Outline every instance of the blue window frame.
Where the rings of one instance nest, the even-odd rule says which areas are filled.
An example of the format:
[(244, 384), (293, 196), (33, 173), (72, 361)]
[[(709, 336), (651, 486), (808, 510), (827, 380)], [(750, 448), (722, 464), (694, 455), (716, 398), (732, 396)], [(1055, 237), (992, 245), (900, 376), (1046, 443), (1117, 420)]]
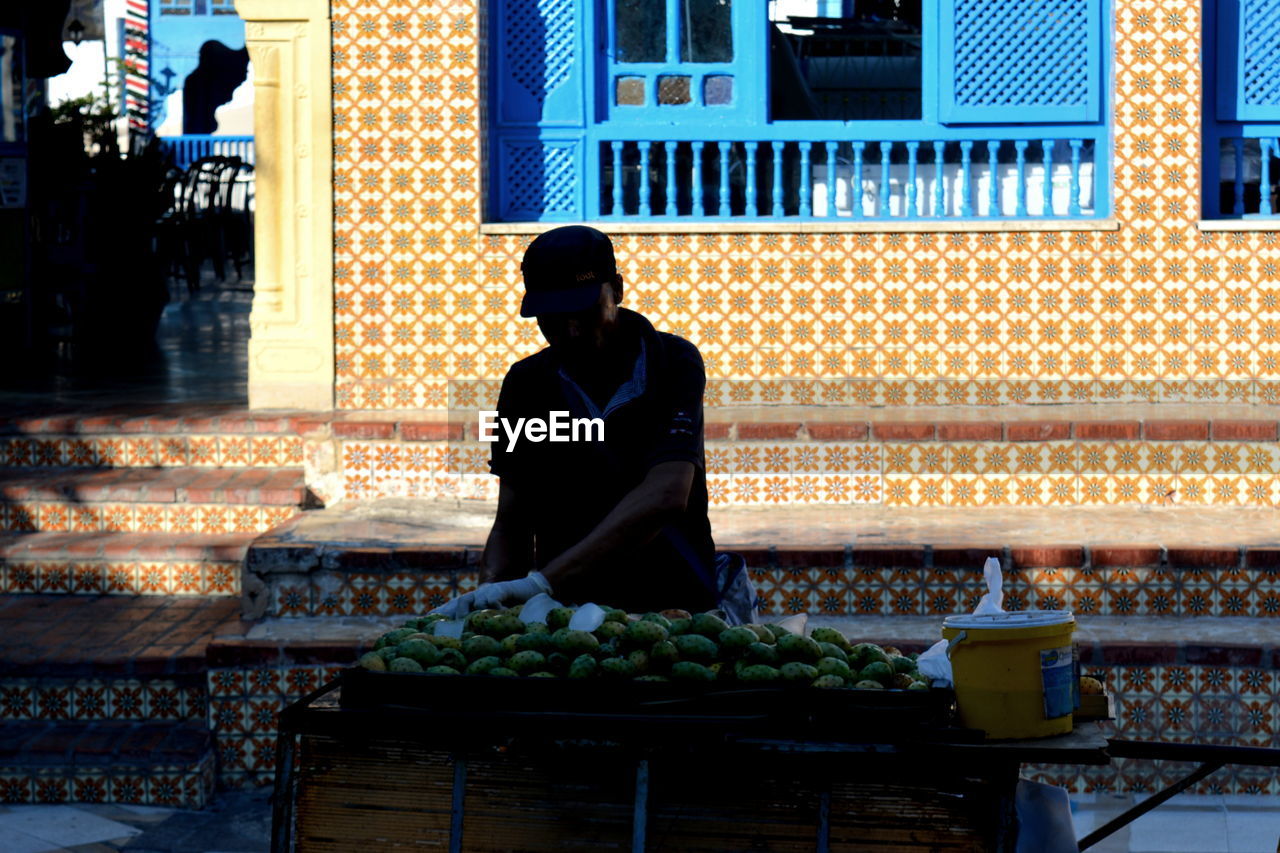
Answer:
[(1277, 214), (1280, 186), (1280, 0), (1206, 0), (1204, 12), (1204, 42), (1205, 102), (1202, 113), (1205, 156), (1202, 213), (1205, 218), (1273, 217)]
[(745, 0), (493, 0), (490, 74), (488, 219), (499, 221), (715, 221), (1083, 218), (1109, 215), (1110, 134), (1104, 60), (1110, 53), (1106, 0), (773, 0), (767, 4)]

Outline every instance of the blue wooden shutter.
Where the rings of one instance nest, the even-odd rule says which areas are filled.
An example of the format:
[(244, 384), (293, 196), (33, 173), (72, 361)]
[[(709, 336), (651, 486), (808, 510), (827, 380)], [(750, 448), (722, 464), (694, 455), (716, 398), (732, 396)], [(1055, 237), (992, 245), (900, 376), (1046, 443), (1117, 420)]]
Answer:
[(1077, 123), (1098, 121), (1101, 101), (1101, 0), (940, 0), (939, 121), (950, 124)]
[(1280, 121), (1280, 0), (1218, 0), (1218, 78), (1217, 119), (1227, 121)]
[(490, 70), (493, 81), (490, 115), (494, 133), (490, 136), (491, 187), (489, 192), (491, 213), (500, 221), (571, 221), (584, 219), (582, 182), (585, 132), (584, 0), (493, 0), (495, 28)]

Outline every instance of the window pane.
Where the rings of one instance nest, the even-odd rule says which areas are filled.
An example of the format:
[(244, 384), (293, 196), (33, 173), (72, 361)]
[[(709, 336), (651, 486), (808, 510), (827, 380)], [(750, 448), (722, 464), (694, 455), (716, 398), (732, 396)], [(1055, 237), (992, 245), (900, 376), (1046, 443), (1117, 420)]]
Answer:
[(643, 105), (645, 101), (645, 95), (644, 78), (638, 77), (617, 77), (615, 91), (615, 104), (620, 105)]
[(686, 104), (691, 102), (691, 78), (687, 76), (663, 76), (658, 78), (658, 103), (671, 105)]
[(661, 0), (615, 0), (616, 48), (618, 62), (631, 63), (665, 62), (666, 22), (666, 4)]
[(704, 103), (708, 105), (724, 105), (732, 103), (733, 85), (733, 77), (726, 75), (708, 75), (704, 81)]
[(733, 0), (681, 0), (682, 30), (680, 61), (685, 62), (709, 63), (716, 62), (729, 62), (733, 60), (733, 40), (731, 14)]

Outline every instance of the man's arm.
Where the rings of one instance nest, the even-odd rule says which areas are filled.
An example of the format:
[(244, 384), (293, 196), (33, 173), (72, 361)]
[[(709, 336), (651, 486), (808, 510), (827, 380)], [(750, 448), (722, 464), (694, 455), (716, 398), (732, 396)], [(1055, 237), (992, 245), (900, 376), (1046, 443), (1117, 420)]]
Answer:
[(655, 536), (674, 517), (686, 508), (694, 477), (694, 465), (686, 461), (670, 461), (659, 463), (650, 468), (644, 480), (623, 498), (607, 516), (581, 541), (558, 556), (540, 571), (554, 589), (565, 580), (598, 565), (613, 554), (643, 545)]
[(504, 578), (521, 577), (534, 567), (534, 543), (533, 528), (516, 489), (508, 479), (500, 477), (498, 503), (494, 522), (487, 539), (481, 562), (481, 583), (488, 582)]

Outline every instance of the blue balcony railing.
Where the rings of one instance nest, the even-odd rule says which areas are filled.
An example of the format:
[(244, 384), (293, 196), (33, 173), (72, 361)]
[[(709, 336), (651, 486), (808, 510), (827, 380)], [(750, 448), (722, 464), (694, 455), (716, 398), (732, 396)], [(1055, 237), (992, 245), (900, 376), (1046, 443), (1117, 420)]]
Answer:
[(169, 137), (159, 137), (160, 142), (173, 154), (176, 167), (185, 170), (192, 163), (204, 157), (216, 155), (241, 158), (245, 163), (254, 164), (254, 136), (181, 135)]
[[(1255, 136), (1224, 136), (1217, 139), (1218, 156), (1215, 176), (1212, 162), (1208, 164), (1205, 213), (1208, 218), (1261, 217), (1273, 217), (1280, 213), (1280, 135), (1259, 135)], [(1246, 127), (1241, 132), (1278, 133), (1275, 128), (1250, 129)], [(1210, 191), (1216, 182), (1216, 200)]]
[(632, 221), (752, 220), (875, 221), (1090, 218), (1108, 215), (1108, 160), (1098, 156), (1102, 140), (1072, 135), (949, 139), (713, 139), (605, 132), (587, 170), (598, 179), (588, 184), (588, 204), (597, 204), (599, 218)]

